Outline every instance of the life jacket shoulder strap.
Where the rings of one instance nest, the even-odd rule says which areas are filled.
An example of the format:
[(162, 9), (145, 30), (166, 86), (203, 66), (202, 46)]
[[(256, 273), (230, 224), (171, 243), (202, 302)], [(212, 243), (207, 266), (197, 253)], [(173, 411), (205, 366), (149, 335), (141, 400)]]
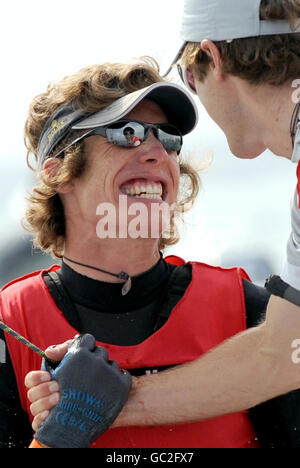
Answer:
[(156, 331), (164, 325), (167, 321), (176, 305), (184, 295), (187, 288), (191, 281), (192, 274), (192, 270), (191, 265), (185, 264), (176, 267), (173, 271), (169, 279), (166, 292), (166, 297), (156, 325), (154, 331)]
[(80, 332), (81, 328), (81, 321), (78, 313), (74, 304), (62, 282), (56, 272), (47, 272), (44, 276), (44, 280), (54, 300), (58, 307), (63, 313), (65, 317), (70, 324), (75, 329)]

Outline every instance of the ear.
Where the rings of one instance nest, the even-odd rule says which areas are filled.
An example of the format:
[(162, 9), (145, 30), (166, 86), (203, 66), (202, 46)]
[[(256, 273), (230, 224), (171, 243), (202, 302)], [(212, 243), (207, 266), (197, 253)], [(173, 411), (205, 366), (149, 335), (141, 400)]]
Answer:
[(186, 78), (188, 86), (191, 90), (192, 92), (197, 93), (196, 91), (196, 87), (194, 75), (192, 71), (188, 68), (187, 67), (186, 74)]
[(51, 179), (52, 178), (56, 177), (62, 164), (61, 162), (62, 161), (57, 158), (49, 157), (51, 158), (48, 158), (44, 161), (42, 170), (47, 177)]
[(207, 54), (211, 61), (210, 66), (211, 69), (218, 79), (222, 79), (224, 78), (224, 74), (222, 66), (222, 60), (220, 52), (218, 48), (215, 43), (210, 40), (206, 39), (201, 42), (201, 50), (205, 53)]
[[(51, 157), (47, 159), (46, 159), (44, 163), (43, 164), (43, 168), (42, 170), (47, 179), (51, 180), (52, 179), (53, 179), (57, 176), (62, 165), (62, 160), (58, 158), (55, 158)], [(57, 193), (68, 193), (72, 190), (73, 186), (72, 182), (67, 184), (63, 184), (57, 187)]]

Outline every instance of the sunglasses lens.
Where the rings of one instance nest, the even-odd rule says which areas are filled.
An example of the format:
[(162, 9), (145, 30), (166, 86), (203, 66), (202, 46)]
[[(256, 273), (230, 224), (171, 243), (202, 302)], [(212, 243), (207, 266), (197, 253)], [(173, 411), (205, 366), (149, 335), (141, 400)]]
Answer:
[(179, 130), (175, 126), (168, 124), (145, 124), (141, 122), (129, 121), (119, 121), (109, 126), (106, 130), (106, 136), (109, 142), (124, 147), (137, 147), (146, 139), (152, 128), (155, 135), (167, 152), (171, 152), (173, 151), (179, 153), (182, 146), (182, 136)]
[(158, 139), (162, 144), (166, 151), (171, 152), (173, 151), (178, 153), (181, 151), (182, 145), (182, 136), (178, 129), (174, 126), (170, 125), (160, 125), (158, 129), (157, 130), (157, 137)]
[(144, 141), (145, 133), (145, 129), (140, 123), (136, 122), (128, 122), (120, 121), (107, 127), (106, 134), (108, 141), (119, 146), (129, 147), (133, 147), (138, 146)]

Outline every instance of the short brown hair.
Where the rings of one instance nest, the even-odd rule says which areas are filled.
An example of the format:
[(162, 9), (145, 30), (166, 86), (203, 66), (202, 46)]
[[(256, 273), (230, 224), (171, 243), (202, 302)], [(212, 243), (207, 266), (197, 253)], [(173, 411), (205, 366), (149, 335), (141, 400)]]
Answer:
[[(37, 151), (39, 139), (45, 123), (57, 107), (63, 103), (68, 102), (74, 103), (88, 112), (96, 112), (106, 107), (124, 95), (145, 87), (157, 82), (164, 81), (159, 72), (159, 67), (155, 60), (148, 57), (144, 57), (138, 61), (130, 64), (110, 63), (92, 65), (64, 78), (60, 81), (49, 85), (46, 92), (35, 97), (30, 105), (28, 117), (25, 126), (25, 144), (27, 148), (27, 162), (29, 167), (35, 170), (29, 159), (32, 155), (37, 163)], [(34, 234), (34, 245), (58, 258), (62, 257), (64, 252), (65, 232), (65, 222), (63, 205), (57, 191), (59, 187), (81, 176), (86, 168), (86, 159), (84, 153), (84, 142), (80, 141), (75, 145), (69, 147), (65, 152), (61, 167), (55, 176), (50, 178), (42, 171), (38, 174), (40, 181), (38, 185), (33, 188), (28, 200), (28, 207), (24, 221), (24, 227)], [(199, 181), (198, 174), (188, 163), (180, 162), (181, 188), (181, 196), (177, 203), (178, 211), (183, 211), (183, 207), (192, 204), (199, 191)], [(168, 245), (172, 245), (179, 240), (173, 223), (169, 238), (161, 238), (159, 248), (163, 249)], [(65, 147), (68, 141), (63, 141), (59, 147)], [(58, 147), (55, 151), (59, 151)]]
[[(231, 42), (223, 41), (219, 41), (215, 43), (220, 51), (224, 73), (233, 75), (246, 80), (255, 85), (264, 83), (272, 85), (281, 85), (289, 81), (299, 77), (300, 67), (300, 33), (290, 34), (266, 36), (236, 39)], [(289, 20), (293, 28), (298, 25), (300, 14), (300, 5), (299, 0), (261, 0), (260, 15), (262, 20), (280, 20), (285, 19)], [(191, 42), (186, 45), (182, 57), (183, 65), (192, 67), (200, 81), (204, 80), (207, 74), (210, 62), (210, 58), (206, 53), (201, 50), (201, 44)]]

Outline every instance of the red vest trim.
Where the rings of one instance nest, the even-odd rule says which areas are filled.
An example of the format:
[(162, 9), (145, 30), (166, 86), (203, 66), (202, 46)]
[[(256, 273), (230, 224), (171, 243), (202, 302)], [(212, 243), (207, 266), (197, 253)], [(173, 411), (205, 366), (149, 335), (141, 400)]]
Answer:
[[(222, 342), (246, 328), (246, 318), (242, 278), (249, 279), (245, 272), (239, 268), (224, 269), (196, 262), (189, 262), (192, 266), (192, 280), (183, 297), (174, 308), (170, 317), (165, 325), (142, 343), (132, 346), (118, 346), (97, 342), (108, 350), (110, 359), (118, 361), (120, 367), (126, 369), (154, 367), (182, 364), (194, 360)], [(154, 427), (134, 427), (109, 429), (92, 445), (96, 447), (119, 448), (185, 448), (242, 448), (259, 446), (246, 411), (196, 423)], [(3, 288), (0, 295), (0, 316), (3, 321), (42, 349), (46, 349), (50, 345), (63, 342), (74, 337), (78, 332), (72, 328), (56, 305), (43, 279), (43, 274), (47, 271), (56, 271), (60, 266), (55, 265), (49, 269), (33, 273), (12, 282)], [(29, 371), (40, 369), (42, 359), (36, 354), (9, 335), (6, 335), (7, 344), (16, 375), (21, 403), (24, 409), (32, 420), (24, 382), (24, 378)], [(169, 263), (184, 264), (182, 259), (172, 257)]]

